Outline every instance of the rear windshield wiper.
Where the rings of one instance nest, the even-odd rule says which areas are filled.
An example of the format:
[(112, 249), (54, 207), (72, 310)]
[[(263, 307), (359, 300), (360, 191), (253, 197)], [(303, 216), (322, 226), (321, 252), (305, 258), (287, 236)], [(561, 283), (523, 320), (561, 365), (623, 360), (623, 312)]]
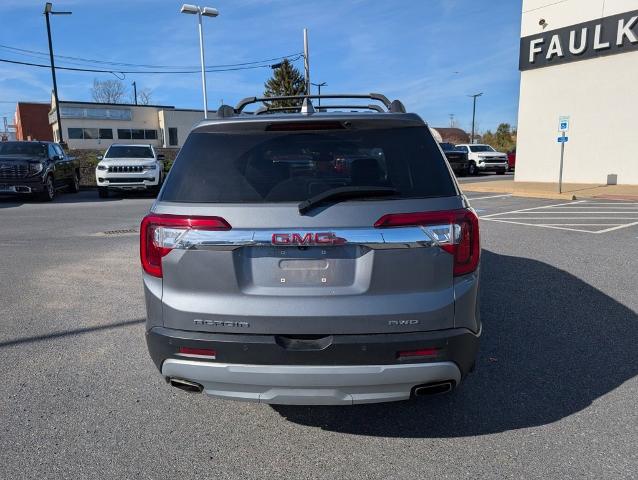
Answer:
[(328, 190), (318, 194), (298, 204), (299, 213), (303, 215), (320, 204), (345, 200), (350, 199), (394, 195), (400, 193), (395, 188), (389, 187), (359, 186), (351, 186), (347, 187), (341, 187)]

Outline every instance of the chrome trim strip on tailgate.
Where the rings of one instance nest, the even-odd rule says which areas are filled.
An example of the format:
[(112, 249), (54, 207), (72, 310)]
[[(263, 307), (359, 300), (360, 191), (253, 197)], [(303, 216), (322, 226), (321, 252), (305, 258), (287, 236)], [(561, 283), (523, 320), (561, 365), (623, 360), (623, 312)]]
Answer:
[[(364, 246), (374, 249), (388, 249), (430, 247), (439, 244), (421, 227), (413, 227), (380, 229), (370, 228), (335, 229), (320, 229), (306, 230), (302, 229), (272, 230), (258, 230), (236, 229), (227, 231), (197, 230), (188, 230), (176, 240), (174, 248), (181, 249), (231, 250), (246, 246), (267, 246), (286, 247), (313, 246), (326, 247), (346, 245), (357, 245)], [(299, 238), (306, 239), (307, 234), (314, 234), (319, 230), (323, 233), (332, 233), (332, 241), (328, 243), (314, 243), (310, 240), (289, 245), (273, 244), (273, 235), (282, 235), (297, 234)]]

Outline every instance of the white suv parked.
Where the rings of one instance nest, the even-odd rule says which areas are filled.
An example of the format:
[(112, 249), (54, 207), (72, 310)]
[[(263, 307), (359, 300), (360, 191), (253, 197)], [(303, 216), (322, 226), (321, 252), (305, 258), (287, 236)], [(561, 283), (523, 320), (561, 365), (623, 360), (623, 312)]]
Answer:
[(463, 144), (456, 145), (456, 149), (466, 152), (468, 155), (469, 164), (468, 173), (474, 176), (480, 172), (495, 172), (502, 175), (507, 171), (508, 167), (507, 154), (499, 152), (489, 145), (481, 144)]
[(96, 178), (99, 196), (103, 198), (107, 197), (109, 189), (124, 190), (159, 190), (163, 180), (163, 164), (164, 156), (156, 153), (152, 145), (144, 144), (129, 145), (125, 144), (113, 144), (108, 149), (103, 157), (98, 157), (99, 162), (96, 168)]

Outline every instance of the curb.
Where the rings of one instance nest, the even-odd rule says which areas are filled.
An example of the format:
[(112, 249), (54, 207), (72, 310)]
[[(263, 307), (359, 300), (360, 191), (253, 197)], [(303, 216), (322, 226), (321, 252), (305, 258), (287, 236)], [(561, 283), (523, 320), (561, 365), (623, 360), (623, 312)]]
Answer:
[(515, 197), (534, 198), (548, 199), (563, 200), (575, 200), (584, 198), (586, 197), (578, 197), (573, 194), (565, 193), (561, 194), (557, 193), (533, 192), (517, 192), (507, 191), (506, 189), (496, 190), (471, 189), (466, 189), (462, 188), (462, 192), (485, 193), (505, 193)]

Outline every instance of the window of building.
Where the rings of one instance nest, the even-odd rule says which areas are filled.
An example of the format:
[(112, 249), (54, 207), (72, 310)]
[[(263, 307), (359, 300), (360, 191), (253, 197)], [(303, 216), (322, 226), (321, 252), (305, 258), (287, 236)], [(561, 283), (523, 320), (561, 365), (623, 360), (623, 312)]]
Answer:
[(178, 135), (177, 128), (173, 127), (169, 127), (169, 146), (177, 146), (178, 144)]
[(98, 129), (96, 128), (84, 128), (83, 130), (84, 138), (85, 140), (94, 139), (98, 139), (99, 135), (98, 134)]
[(109, 118), (109, 110), (105, 108), (87, 108), (86, 111), (86, 117), (89, 118), (95, 118), (104, 119)]
[(100, 130), (99, 128), (99, 138), (102, 139), (113, 139), (113, 130), (111, 129), (105, 129), (101, 128)]
[(131, 139), (131, 130), (129, 129), (117, 129), (118, 139)]
[(145, 139), (151, 139), (155, 140), (158, 138), (157, 135), (157, 130), (145, 130), (144, 133)]
[(81, 128), (68, 128), (68, 138), (71, 139), (83, 139), (83, 129)]
[(81, 139), (87, 140), (102, 139), (113, 139), (112, 129), (83, 128), (68, 128), (68, 138), (80, 140)]
[(64, 106), (60, 108), (61, 118), (84, 118), (101, 119), (124, 120), (132, 120), (132, 113), (131, 109), (121, 108), (113, 108), (91, 107), (87, 108), (79, 107), (66, 107)]
[(131, 132), (132, 139), (144, 139), (144, 130), (142, 129), (132, 129)]

